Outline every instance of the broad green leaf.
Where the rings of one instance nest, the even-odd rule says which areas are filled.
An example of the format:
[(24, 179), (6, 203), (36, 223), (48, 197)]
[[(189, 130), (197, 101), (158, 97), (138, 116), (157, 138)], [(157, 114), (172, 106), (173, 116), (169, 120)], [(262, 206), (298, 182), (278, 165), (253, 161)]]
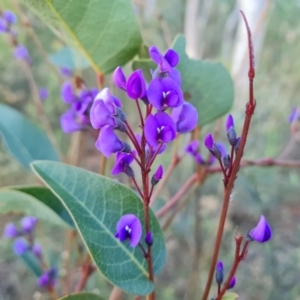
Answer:
[[(138, 216), (144, 224), (143, 205), (141, 199), (129, 188), (105, 177), (74, 167), (59, 163), (53, 162), (38, 161), (32, 164), (33, 170), (55, 194), (59, 197), (71, 214), (80, 233), (95, 262), (101, 271), (111, 282), (129, 293), (143, 295), (150, 293), (153, 289), (153, 285), (148, 279), (148, 271), (147, 264), (139, 247), (131, 248), (126, 241), (124, 244), (114, 237), (116, 224), (121, 216), (125, 214), (132, 213)], [(163, 235), (158, 222), (151, 210), (150, 217), (151, 230), (154, 236), (154, 243), (152, 248), (153, 258), (153, 265), (155, 274), (162, 270), (166, 260), (166, 250)], [(143, 232), (142, 243), (146, 232)]]
[(106, 73), (111, 71), (119, 65), (123, 65), (133, 58), (138, 52), (142, 41), (138, 25), (135, 16), (131, 1), (127, 0), (86, 0), (82, 1), (66, 0), (22, 0), (35, 12), (52, 28), (59, 32), (63, 40), (73, 47), (79, 49), (84, 55), (89, 63), (97, 72)]
[(89, 62), (83, 57), (81, 53), (79, 53), (70, 47), (65, 47), (60, 50), (56, 52), (49, 55), (49, 60), (55, 65), (59, 67), (65, 67), (71, 69), (71, 70), (82, 69), (89, 67)]
[(35, 186), (21, 186), (19, 187), (10, 187), (11, 189), (19, 191), (32, 196), (37, 200), (39, 201), (48, 207), (54, 212), (66, 223), (71, 227), (75, 227), (74, 223), (69, 213), (59, 199), (53, 194), (51, 190), (45, 187)]
[(236, 293), (231, 292), (227, 293), (222, 297), (222, 300), (235, 300), (239, 297), (238, 296)]
[(0, 104), (0, 135), (7, 149), (13, 157), (21, 163), (25, 167), (29, 169), (29, 164), (35, 160), (44, 160), (42, 159), (58, 161), (59, 157), (45, 133), (16, 110), (4, 104)]
[(143, 58), (145, 59), (141, 59), (135, 60), (132, 62), (132, 68), (133, 70), (142, 69), (144, 75), (147, 81), (150, 82), (152, 78), (150, 70), (155, 70), (157, 66), (156, 65), (151, 59)]
[(2, 188), (0, 191), (0, 214), (19, 213), (27, 215), (36, 216), (39, 220), (50, 222), (56, 225), (61, 226), (65, 228), (70, 228), (70, 225), (64, 221), (62, 219), (58, 214), (49, 207), (42, 203), (41, 200), (31, 195), (17, 190), (13, 190), (8, 188)]
[(229, 111), (233, 103), (234, 95), (233, 82), (229, 73), (222, 64), (213, 62), (190, 59), (185, 52), (186, 42), (185, 38), (182, 36), (178, 36), (175, 41), (173, 47), (179, 54), (180, 58), (179, 64), (177, 67), (181, 74), (182, 80), (182, 87), (186, 100), (192, 103), (197, 108), (199, 115), (199, 127), (213, 121), (224, 114)]
[(61, 298), (58, 300), (104, 300), (104, 298), (96, 294), (83, 292), (81, 293), (71, 294)]

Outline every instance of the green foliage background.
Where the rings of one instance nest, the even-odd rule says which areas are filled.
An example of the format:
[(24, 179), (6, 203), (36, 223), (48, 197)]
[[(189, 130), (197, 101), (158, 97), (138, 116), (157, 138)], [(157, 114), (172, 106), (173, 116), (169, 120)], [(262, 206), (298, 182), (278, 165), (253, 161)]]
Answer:
[[(240, 232), (246, 233), (257, 221), (261, 213), (267, 216), (274, 230), (274, 236), (271, 242), (265, 245), (251, 245), (249, 256), (238, 272), (235, 292), (240, 295), (240, 299), (295, 300), (300, 293), (299, 278), (300, 198), (299, 171), (272, 167), (268, 168), (253, 167), (240, 172), (231, 204), (229, 220), (227, 224), (223, 247), (220, 256), (225, 262), (225, 266), (228, 271), (232, 260), (233, 250), (232, 230), (238, 225)], [(246, 158), (256, 158), (280, 155), (290, 139), (290, 128), (287, 122), (287, 117), (292, 107), (299, 105), (300, 81), (300, 61), (298, 52), (300, 48), (300, 24), (299, 17), (300, 7), (297, 1), (277, 1), (272, 2), (272, 8), (269, 13), (265, 40), (260, 54), (257, 60), (257, 74), (255, 86), (258, 105), (245, 154)], [(201, 290), (206, 279), (208, 265), (213, 244), (212, 238), (216, 231), (216, 222), (220, 209), (222, 185), (220, 176), (215, 175), (200, 189), (181, 213), (167, 233), (168, 261), (164, 270), (157, 280), (158, 300), (184, 299), (187, 279), (196, 273), (193, 283), (195, 289)], [(12, 57), (11, 50), (1, 35), (0, 42), (0, 101), (11, 105), (24, 113), (34, 122), (38, 124), (35, 112), (30, 104), (28, 84), (17, 63)], [(33, 72), (39, 86), (48, 87), (50, 96), (44, 105), (61, 146), (66, 152), (71, 138), (66, 136), (60, 130), (58, 119), (66, 107), (60, 99), (58, 79), (51, 73), (26, 32), (19, 26), (19, 39), (27, 46), (34, 61)], [(23, 299), (31, 299), (35, 289), (35, 279), (27, 273), (22, 263), (16, 260), (7, 241), (0, 240), (0, 296), (6, 300), (20, 299), (21, 294)], [(213, 1), (212, 11), (203, 35), (204, 44), (203, 58), (221, 61), (225, 66), (229, 65), (230, 49), (225, 51), (222, 37), (224, 25), (235, 4), (233, 0)], [(21, 184), (36, 184), (36, 179), (8, 156), (2, 144), (0, 150), (0, 174), (1, 186)], [(186, 0), (166, 0), (157, 2), (157, 13), (163, 15), (172, 39), (179, 32), (183, 32), (183, 20)], [(142, 27), (143, 37), (147, 44), (157, 44), (161, 49), (166, 47), (159, 21), (154, 18), (149, 19), (146, 12), (139, 12), (138, 18)], [(39, 230), (39, 240), (49, 246), (50, 258), (62, 260), (62, 246), (57, 240), (63, 241), (64, 235), (54, 226), (46, 224)], [(64, 46), (46, 26), (30, 12), (25, 10), (36, 31), (39, 38), (49, 54), (58, 51)], [(170, 182), (161, 195), (162, 201), (171, 197), (191, 172), (194, 163), (188, 158), (173, 174)], [(87, 289), (108, 296), (111, 287), (98, 272), (89, 281)], [(88, 141), (87, 157), (82, 164), (93, 170), (98, 158), (92, 140)], [(242, 123), (241, 102), (246, 102), (245, 98), (236, 100), (232, 113), (237, 117), (237, 127), (241, 129)], [(93, 71), (88, 68), (82, 72), (91, 87), (96, 84)], [(12, 3), (8, 0), (1, 0), (1, 8), (12, 8)], [(197, 262), (199, 268), (195, 270), (192, 260), (196, 252), (200, 258)], [(162, 159), (165, 166), (169, 164), (169, 155), (163, 155)], [(130, 118), (134, 116), (129, 102), (126, 108)], [(1, 217), (0, 228), (11, 218)], [(214, 123), (203, 128), (205, 132), (214, 129)], [(295, 148), (295, 155), (300, 152), (300, 148)], [(225, 136), (221, 134), (221, 139), (225, 142)], [(111, 84), (108, 78), (106, 83)]]

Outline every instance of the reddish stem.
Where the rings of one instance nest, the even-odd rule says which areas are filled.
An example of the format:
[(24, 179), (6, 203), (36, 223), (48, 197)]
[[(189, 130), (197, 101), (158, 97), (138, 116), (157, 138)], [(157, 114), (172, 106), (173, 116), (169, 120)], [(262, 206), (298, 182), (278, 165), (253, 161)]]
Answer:
[(138, 192), (143, 199), (143, 194), (140, 189), (134, 177), (132, 178), (131, 178)]

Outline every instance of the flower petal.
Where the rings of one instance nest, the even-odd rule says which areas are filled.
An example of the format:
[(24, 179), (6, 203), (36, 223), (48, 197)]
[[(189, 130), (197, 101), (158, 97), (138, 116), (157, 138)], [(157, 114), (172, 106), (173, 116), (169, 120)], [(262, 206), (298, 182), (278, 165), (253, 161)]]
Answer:
[(76, 119), (76, 113), (71, 109), (69, 109), (61, 116), (60, 121), (62, 129), (65, 133), (71, 133), (82, 129), (84, 127), (78, 123)]
[(140, 69), (133, 72), (128, 79), (128, 81), (126, 87), (127, 91), (127, 95), (131, 98), (135, 100), (142, 98), (146, 95), (146, 83), (143, 74), (142, 69), (141, 71)]
[(163, 99), (164, 101), (163, 92), (163, 87), (160, 79), (156, 78), (150, 82), (150, 83), (148, 87), (147, 94), (148, 101), (156, 108), (160, 110), (163, 108)]
[(136, 247), (139, 243), (141, 239), (142, 235), (142, 226), (140, 221), (137, 217), (136, 220), (131, 224), (130, 245), (132, 247)]
[(168, 49), (164, 56), (164, 57), (168, 62), (171, 67), (176, 67), (179, 62), (179, 57), (178, 53), (174, 50), (172, 49)]
[(151, 114), (150, 114), (145, 121), (145, 128), (144, 130), (146, 139), (149, 145), (154, 147), (158, 145), (159, 144), (157, 140), (158, 133), (157, 128), (158, 128), (158, 124), (155, 117)]

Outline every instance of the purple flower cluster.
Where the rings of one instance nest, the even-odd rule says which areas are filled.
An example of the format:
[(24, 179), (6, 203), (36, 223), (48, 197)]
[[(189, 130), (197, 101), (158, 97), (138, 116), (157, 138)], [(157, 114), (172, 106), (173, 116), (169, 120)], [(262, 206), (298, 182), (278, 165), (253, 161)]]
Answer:
[(90, 126), (90, 120), (89, 116), (92, 103), (94, 99), (98, 92), (97, 88), (88, 89), (85, 87), (81, 88), (77, 93), (69, 80), (62, 85), (61, 90), (61, 96), (64, 102), (69, 105), (69, 109), (62, 115), (60, 120), (62, 129), (65, 133), (71, 133), (75, 131), (82, 130)]
[(4, 229), (4, 236), (10, 239), (14, 239), (13, 249), (16, 255), (20, 256), (24, 254), (25, 252), (30, 251), (38, 258), (41, 258), (42, 254), (42, 250), (41, 246), (33, 241), (34, 237), (34, 232), (38, 221), (36, 217), (32, 216), (25, 216), (21, 221), (20, 226), (17, 226), (13, 223), (8, 223)]
[(0, 17), (0, 33), (8, 33), (10, 30), (12, 25), (13, 25), (17, 22), (17, 18), (15, 14), (11, 11), (5, 10)]

